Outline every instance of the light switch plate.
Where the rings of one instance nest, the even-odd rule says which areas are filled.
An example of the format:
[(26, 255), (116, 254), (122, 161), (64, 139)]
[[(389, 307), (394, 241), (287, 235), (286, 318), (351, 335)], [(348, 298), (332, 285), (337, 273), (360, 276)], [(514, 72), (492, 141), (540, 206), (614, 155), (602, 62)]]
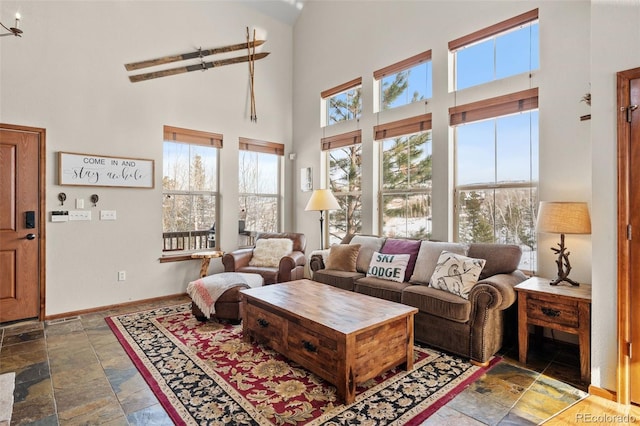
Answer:
[(116, 215), (116, 211), (114, 210), (101, 210), (100, 213), (100, 220), (116, 220), (117, 216)]
[(69, 221), (90, 221), (91, 219), (91, 211), (85, 210), (76, 210), (74, 211), (69, 211)]

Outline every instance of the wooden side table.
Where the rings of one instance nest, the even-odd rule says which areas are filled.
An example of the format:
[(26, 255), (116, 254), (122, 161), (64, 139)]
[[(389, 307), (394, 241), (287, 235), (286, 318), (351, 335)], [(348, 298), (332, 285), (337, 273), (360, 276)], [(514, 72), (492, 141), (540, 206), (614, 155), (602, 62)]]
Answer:
[(202, 262), (200, 272), (200, 278), (207, 276), (209, 266), (211, 258), (216, 258), (224, 256), (224, 251), (205, 251), (203, 252), (197, 252), (192, 254), (191, 257), (195, 259), (198, 258), (202, 259)]
[(528, 325), (546, 327), (578, 335), (579, 341), (580, 363), (581, 380), (586, 383), (590, 383), (590, 332), (591, 310), (591, 284), (581, 284), (577, 286), (568, 286), (564, 285), (550, 286), (550, 280), (538, 277), (532, 277), (514, 287), (518, 294), (518, 322), (519, 362), (526, 364), (529, 340)]

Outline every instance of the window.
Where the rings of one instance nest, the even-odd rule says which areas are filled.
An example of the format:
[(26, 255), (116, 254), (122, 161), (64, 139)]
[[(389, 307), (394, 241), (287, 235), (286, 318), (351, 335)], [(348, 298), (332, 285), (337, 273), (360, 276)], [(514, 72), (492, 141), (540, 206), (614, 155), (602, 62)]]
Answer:
[(278, 232), (280, 220), (280, 165), (281, 159), (284, 154), (284, 145), (276, 143), (244, 138), (240, 138), (239, 167), (239, 205), (240, 209), (239, 216), (240, 220), (239, 227), (240, 246), (249, 245), (251, 238), (242, 238), (249, 236), (251, 231), (268, 232)]
[(538, 9), (536, 9), (450, 42), (449, 49), (453, 53), (454, 71), (454, 88), (458, 90), (519, 74), (539, 69), (539, 40)]
[(361, 212), (361, 130), (351, 132), (327, 138), (322, 139), (322, 149), (326, 154), (328, 171), (329, 187), (340, 205), (340, 210), (330, 211), (328, 220), (329, 238), (329, 244), (339, 243), (347, 234), (357, 233), (362, 231)]
[(217, 217), (218, 195), (218, 149), (222, 147), (222, 135), (218, 134), (164, 126), (163, 161), (163, 252), (188, 251), (217, 247), (216, 230), (215, 226)]
[(376, 126), (374, 130), (376, 140), (380, 140), (381, 159), (380, 182), (381, 224), (382, 234), (389, 237), (431, 238), (431, 188), (432, 166), (431, 127), (431, 113), (420, 116)]
[(398, 107), (426, 99), (432, 98), (432, 74), (431, 51), (430, 50), (397, 63), (376, 71), (373, 74), (379, 94), (377, 109), (379, 111)]
[(462, 242), (481, 242), (518, 244), (524, 249), (520, 268), (532, 271), (536, 269), (535, 249), (536, 245), (535, 222), (537, 203), (538, 159), (538, 129), (537, 88), (450, 109), (451, 124), (455, 126), (456, 158), (456, 195), (457, 239)]
[(325, 91), (321, 92), (321, 98), (324, 105), (323, 109), (325, 116), (322, 121), (326, 127), (344, 121), (359, 119), (361, 115), (362, 109), (361, 91), (362, 81), (360, 77), (349, 82)]

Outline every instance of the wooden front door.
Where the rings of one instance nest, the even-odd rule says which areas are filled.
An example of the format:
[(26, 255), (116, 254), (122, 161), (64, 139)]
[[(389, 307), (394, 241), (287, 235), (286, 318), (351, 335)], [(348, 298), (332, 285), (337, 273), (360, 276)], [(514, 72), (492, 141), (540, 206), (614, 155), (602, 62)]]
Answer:
[(44, 130), (25, 127), (0, 124), (0, 323), (31, 318), (42, 318), (44, 314), (44, 204)]
[(619, 341), (618, 380), (618, 402), (626, 404), (630, 402), (640, 404), (640, 68), (618, 73), (618, 231), (618, 337)]

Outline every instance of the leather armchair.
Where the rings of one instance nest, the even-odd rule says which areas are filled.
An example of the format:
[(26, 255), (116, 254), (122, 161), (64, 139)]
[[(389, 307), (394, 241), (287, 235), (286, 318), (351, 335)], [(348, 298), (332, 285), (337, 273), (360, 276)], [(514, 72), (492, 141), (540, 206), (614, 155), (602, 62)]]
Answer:
[(237, 272), (254, 273), (259, 274), (263, 277), (265, 285), (295, 280), (304, 278), (304, 269), (306, 262), (305, 252), (306, 246), (306, 238), (304, 234), (298, 233), (261, 233), (256, 236), (256, 241), (265, 238), (288, 238), (292, 240), (293, 244), (293, 251), (289, 254), (281, 258), (278, 267), (264, 267), (250, 266), (249, 263), (253, 255), (253, 248), (249, 248), (239, 249), (224, 255), (222, 261), (224, 266), (225, 272)]

